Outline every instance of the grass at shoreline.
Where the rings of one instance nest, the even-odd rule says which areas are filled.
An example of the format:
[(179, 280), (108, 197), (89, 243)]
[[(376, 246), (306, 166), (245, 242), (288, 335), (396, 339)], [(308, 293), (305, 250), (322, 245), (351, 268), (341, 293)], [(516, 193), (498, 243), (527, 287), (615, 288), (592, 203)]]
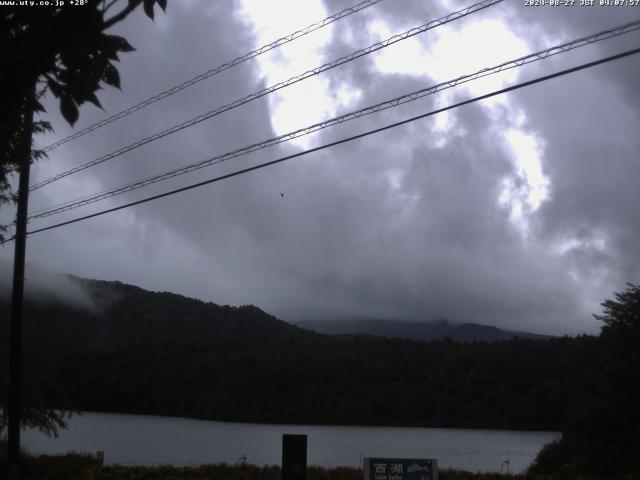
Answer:
[[(24, 475), (23, 480), (281, 480), (281, 470), (279, 466), (269, 466), (261, 467), (249, 464), (237, 465), (230, 465), (222, 463), (183, 467), (171, 466), (140, 466), (102, 465), (96, 455), (74, 452), (58, 455), (46, 455), (34, 456), (27, 453), (23, 454), (22, 470)], [(440, 470), (439, 480), (574, 480), (573, 476), (534, 476), (525, 474), (509, 475), (494, 473), (475, 473), (446, 470)], [(309, 466), (306, 480), (363, 480), (363, 469), (348, 467), (324, 468), (315, 466)], [(0, 463), (2, 467), (0, 479), (4, 479), (6, 457), (0, 441)], [(640, 480), (640, 473), (625, 477), (624, 480)], [(596, 480), (583, 477), (583, 480)]]
[[(260, 467), (253, 465), (234, 466), (225, 464), (211, 464), (189, 467), (159, 466), (155, 467), (130, 467), (115, 465), (94, 468), (84, 473), (84, 477), (76, 477), (80, 480), (281, 480), (281, 471), (279, 466)], [(524, 474), (511, 475), (495, 473), (476, 473), (447, 470), (440, 470), (439, 475), (439, 480), (597, 480), (588, 477), (562, 476), (535, 476)], [(306, 480), (363, 480), (363, 473), (362, 469), (346, 467), (326, 468), (312, 466), (308, 468)], [(622, 480), (640, 480), (640, 473), (624, 477)]]

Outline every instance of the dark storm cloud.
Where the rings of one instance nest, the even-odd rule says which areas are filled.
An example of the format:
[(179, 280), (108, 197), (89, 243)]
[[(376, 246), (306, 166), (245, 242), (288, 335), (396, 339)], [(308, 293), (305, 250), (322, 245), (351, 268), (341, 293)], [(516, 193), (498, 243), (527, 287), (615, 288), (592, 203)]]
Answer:
[[(382, 312), (386, 306), (414, 317), (452, 316), (466, 319), (481, 318), (503, 324), (552, 327), (555, 321), (558, 329), (588, 328), (592, 324), (580, 299), (595, 293), (586, 285), (597, 278), (602, 281), (596, 295), (607, 295), (620, 285), (620, 256), (612, 248), (600, 248), (597, 237), (584, 239), (584, 230), (598, 228), (598, 223), (593, 218), (580, 218), (579, 212), (556, 218), (563, 227), (562, 234), (535, 230), (537, 248), (522, 243), (507, 223), (504, 212), (496, 211), (497, 182), (509, 169), (504, 153), (494, 147), (500, 143), (500, 130), (511, 127), (507, 120), (479, 119), (477, 109), (462, 109), (455, 113), (460, 126), (477, 134), (464, 139), (465, 149), (449, 145), (444, 152), (428, 152), (439, 168), (427, 176), (416, 167), (404, 174), (421, 187), (419, 199), (429, 198), (421, 212), (433, 212), (433, 216), (416, 214), (410, 217), (413, 230), (423, 233), (414, 236), (415, 244), (425, 243), (431, 248), (419, 253), (398, 241), (400, 256), (412, 261), (403, 263), (392, 251), (380, 249), (382, 255), (395, 257), (379, 276), (373, 275), (351, 288), (364, 306), (383, 298), (376, 306)], [(543, 168), (552, 183), (553, 196), (532, 219), (539, 225), (551, 221), (558, 201), (568, 194), (581, 213), (602, 210), (602, 198), (618, 197), (619, 216), (604, 215), (615, 225), (606, 225), (605, 232), (621, 231), (621, 240), (637, 239), (639, 233), (628, 227), (629, 206), (637, 204), (632, 188), (623, 187), (622, 192), (608, 191), (615, 186), (597, 180), (604, 177), (596, 168), (587, 173), (578, 165), (570, 165), (571, 171), (557, 172), (552, 165), (563, 145), (554, 141), (554, 133), (564, 139), (564, 147), (572, 149), (571, 158), (579, 158), (581, 149), (587, 150), (602, 169), (608, 168), (602, 161), (604, 150), (627, 153), (617, 156), (631, 161), (630, 153), (638, 150), (630, 141), (612, 145), (602, 130), (580, 145), (587, 122), (576, 120), (588, 118), (594, 113), (580, 112), (578, 108), (568, 116), (573, 128), (564, 128), (553, 106), (561, 104), (559, 97), (570, 86), (565, 82), (565, 88), (552, 90), (556, 93), (543, 99), (523, 100), (527, 94), (516, 95), (513, 102), (529, 116), (529, 130), (539, 134), (547, 148)], [(538, 25), (545, 17), (533, 21), (527, 16), (527, 30), (533, 31), (549, 30), (547, 38), (565, 40), (604, 29), (620, 23), (616, 15), (604, 15), (597, 22), (589, 15), (583, 23), (574, 16), (563, 37), (553, 25)], [(609, 105), (612, 123), (619, 124), (622, 115), (632, 130), (638, 121), (625, 115), (621, 100), (604, 96), (602, 102), (583, 103), (585, 108), (596, 109)], [(550, 253), (563, 241), (572, 238), (580, 243), (560, 257)], [(409, 281), (399, 281), (391, 272), (399, 265), (405, 265), (404, 276), (410, 278), (423, 266), (422, 272)], [(336, 275), (327, 275), (325, 283), (349, 291), (348, 283)], [(612, 92), (631, 78), (624, 73), (610, 83)], [(460, 193), (458, 187), (466, 177), (477, 180)], [(500, 158), (498, 169), (488, 169), (487, 158)], [(569, 271), (587, 277), (583, 285), (568, 276)], [(577, 192), (565, 191), (563, 184), (571, 181), (575, 181)], [(599, 193), (584, 187), (590, 175)], [(414, 140), (407, 142), (416, 146), (414, 157), (420, 157), (418, 144)], [(633, 267), (627, 266), (624, 273), (634, 278)], [(486, 175), (484, 186), (478, 183), (479, 174)], [(615, 168), (625, 171), (628, 166), (623, 161)], [(428, 177), (438, 179), (435, 185), (428, 183)], [(429, 272), (435, 272), (436, 281), (431, 279)], [(372, 98), (381, 98), (379, 89)], [(395, 137), (392, 144), (403, 143)], [(483, 142), (494, 148), (483, 148)], [(354, 69), (354, 79), (360, 74)], [(395, 156), (389, 151), (387, 158)]]
[[(519, 93), (515, 96), (525, 107), (532, 126), (545, 141), (547, 151), (545, 168), (553, 183), (553, 195), (540, 212), (538, 226), (542, 238), (571, 239), (578, 241), (567, 257), (571, 265), (589, 279), (603, 277), (610, 289), (620, 289), (625, 281), (637, 282), (640, 275), (639, 253), (640, 222), (634, 211), (640, 200), (639, 190), (632, 184), (640, 173), (640, 165), (637, 160), (640, 143), (636, 134), (639, 120), (640, 95), (637, 88), (638, 59), (635, 55), (556, 82), (555, 88), (534, 88)], [(534, 28), (547, 33), (563, 31), (569, 38), (595, 32), (636, 19), (640, 10), (599, 7), (587, 7), (558, 15), (544, 9), (534, 12), (518, 11), (523, 31)], [(638, 32), (626, 37), (603, 42), (583, 55), (590, 60), (637, 47)], [(599, 240), (606, 242), (604, 248), (596, 248)]]
[[(611, 267), (630, 282), (638, 278), (638, 237), (640, 225), (634, 212), (640, 198), (633, 181), (640, 173), (637, 154), (640, 145), (634, 133), (638, 123), (637, 113), (619, 104), (613, 112), (611, 106), (619, 102), (612, 91), (601, 90), (601, 83), (594, 78), (571, 85), (571, 95), (562, 95), (546, 92), (545, 101), (556, 101), (556, 106), (571, 106), (570, 115), (556, 114), (552, 123), (548, 112), (542, 112), (534, 108), (530, 110), (531, 118), (546, 141), (548, 151), (547, 162), (549, 175), (554, 180), (554, 195), (541, 211), (540, 226), (543, 235), (574, 237), (585, 242), (584, 247), (588, 250), (592, 239), (604, 236), (607, 241), (607, 252)], [(582, 101), (585, 95), (591, 94), (595, 90), (601, 91), (587, 106)], [(578, 116), (591, 120), (586, 122), (575, 121)], [(592, 263), (586, 262), (585, 267), (589, 267)]]
[[(633, 207), (640, 200), (632, 184), (638, 173), (637, 109), (631, 67), (620, 64), (559, 83), (560, 88), (535, 87), (510, 96), (504, 105), (492, 109), (476, 104), (450, 113), (453, 129), (440, 131), (432, 118), (177, 196), (30, 238), (29, 257), (58, 270), (96, 278), (116, 279), (159, 290), (171, 290), (224, 304), (252, 303), (286, 319), (359, 316), (429, 320), (442, 317), (542, 332), (593, 331), (592, 308), (623, 281), (638, 275), (638, 223)], [(109, 114), (257, 47), (248, 20), (238, 14), (238, 2), (177, 2), (153, 25), (141, 13), (120, 29), (139, 50), (122, 58), (123, 93), (107, 89), (99, 94)], [(34, 194), (32, 208), (108, 188), (274, 136), (267, 100), (259, 100)], [(255, 62), (213, 78), (110, 127), (59, 148), (35, 172), (36, 181), (267, 86)], [(550, 183), (550, 196), (530, 218), (526, 236), (510, 219), (510, 209), (498, 205), (503, 178), (518, 176), (518, 170), (505, 136), (519, 110), (527, 117), (520, 129), (543, 142), (542, 168)], [(505, 2), (504, 7), (459, 22), (455, 29), (482, 18), (501, 18), (535, 49), (622, 23), (614, 11), (554, 17), (550, 10), (528, 11), (517, 2)], [(331, 43), (323, 48), (325, 62), (380, 40), (367, 29), (371, 19), (381, 19), (396, 33), (448, 13), (428, 2), (384, 2), (334, 25)], [(356, 101), (338, 108), (341, 113), (437, 83), (427, 75), (380, 74), (371, 56), (326, 73), (331, 91), (360, 92)], [(436, 97), (429, 98), (321, 132), (311, 141), (315, 146), (434, 109)], [(126, 196), (129, 200), (301, 150), (299, 146), (283, 145)], [(594, 53), (580, 53), (563, 61), (561, 57), (523, 71), (521, 79), (585, 59)], [(81, 111), (83, 126), (104, 116), (90, 106)], [(337, 12), (352, 2), (326, 2), (327, 13)], [(451, 100), (469, 98), (463, 89), (451, 93)], [(61, 121), (55, 121), (58, 137), (69, 132)], [(419, 40), (426, 46), (438, 36), (428, 34)], [(614, 46), (598, 47), (601, 54)]]
[[(494, 139), (481, 129), (474, 129), (474, 116), (484, 116), (478, 108), (459, 118), (462, 127), (469, 131), (463, 142), (451, 142), (441, 149), (428, 146), (429, 124), (391, 133), (361, 153), (361, 160), (380, 157), (404, 171), (402, 184), (398, 190), (391, 189), (386, 181), (369, 185), (368, 202), (353, 216), (343, 219), (345, 227), (352, 230), (347, 238), (359, 238), (352, 233), (359, 232), (362, 243), (347, 244), (352, 255), (344, 253), (335, 266), (343, 275), (343, 281), (334, 285), (337, 290), (353, 291), (367, 315), (381, 314), (427, 320), (442, 317), (463, 321), (475, 320), (515, 327), (526, 323), (528, 328), (554, 329), (554, 321), (572, 322), (576, 306), (565, 288), (560, 288), (559, 275), (565, 277), (548, 259), (531, 256), (503, 213), (496, 209), (498, 178), (509, 172), (510, 166)], [(394, 145), (413, 144), (413, 151), (409, 154), (394, 155)], [(413, 140), (422, 131), (427, 138), (423, 143)], [(335, 276), (326, 276), (328, 288)]]

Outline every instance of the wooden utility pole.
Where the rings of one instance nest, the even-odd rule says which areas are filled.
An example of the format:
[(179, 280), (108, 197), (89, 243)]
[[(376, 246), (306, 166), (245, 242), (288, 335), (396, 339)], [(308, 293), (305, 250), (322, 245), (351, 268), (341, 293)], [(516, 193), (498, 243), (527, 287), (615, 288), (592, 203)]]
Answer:
[(30, 168), (33, 127), (33, 118), (35, 106), (35, 84), (24, 100), (22, 120), (22, 136), (20, 152), (18, 200), (17, 205), (13, 279), (11, 313), (10, 330), (10, 354), (9, 363), (10, 377), (8, 407), (8, 448), (7, 452), (8, 474), (8, 480), (18, 480), (20, 476), (20, 442), (22, 371), (22, 333), (25, 261), (26, 247), (26, 235)]

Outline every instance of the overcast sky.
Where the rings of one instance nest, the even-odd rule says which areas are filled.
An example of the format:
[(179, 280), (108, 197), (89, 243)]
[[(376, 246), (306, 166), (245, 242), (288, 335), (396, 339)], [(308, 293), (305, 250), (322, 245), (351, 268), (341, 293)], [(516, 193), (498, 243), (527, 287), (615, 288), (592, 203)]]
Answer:
[[(596, 333), (598, 326), (590, 314), (600, 312), (599, 304), (629, 282), (640, 282), (640, 192), (638, 56), (634, 56), (533, 86), (195, 190), (29, 237), (27, 261), (55, 271), (134, 284), (153, 290), (170, 291), (221, 304), (254, 304), (285, 320), (329, 318), (449, 319), (545, 333)], [(30, 212), (94, 193), (243, 146), (545, 48), (640, 18), (640, 7), (568, 6), (524, 6), (524, 0), (507, 1), (334, 69), (36, 191), (31, 195)], [(129, 39), (138, 51), (122, 55), (122, 92), (108, 87), (98, 93), (106, 113), (90, 105), (82, 107), (76, 130), (275, 39), (355, 4), (355, 0), (266, 1), (261, 0), (175, 1), (153, 23), (139, 11), (113, 30)], [(31, 170), (34, 183), (312, 68), (473, 3), (460, 1), (384, 0), (379, 4), (214, 77), (98, 131), (57, 148)], [(64, 214), (33, 222), (32, 229), (117, 205), (349, 136), (506, 86), (638, 46), (640, 33), (633, 32), (363, 118), (285, 144)], [(75, 131), (60, 118), (55, 101), (45, 103), (56, 134), (36, 139), (42, 147)], [(14, 244), (0, 246), (0, 258), (11, 261)], [(15, 213), (4, 207), (0, 219), (6, 222)]]

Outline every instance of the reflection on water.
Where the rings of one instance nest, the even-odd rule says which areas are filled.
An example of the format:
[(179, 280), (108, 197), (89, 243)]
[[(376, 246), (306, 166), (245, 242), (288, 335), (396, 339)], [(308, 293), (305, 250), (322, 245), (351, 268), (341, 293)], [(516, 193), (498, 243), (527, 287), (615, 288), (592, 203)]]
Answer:
[(506, 459), (511, 472), (520, 472), (528, 466), (542, 447), (558, 435), (552, 432), (529, 432), (426, 428), (270, 425), (217, 422), (169, 417), (94, 413), (85, 413), (71, 418), (69, 431), (62, 431), (58, 439), (50, 439), (38, 432), (28, 431), (23, 434), (23, 445), (33, 453), (59, 453), (68, 451), (105, 452), (105, 463), (136, 464), (162, 464), (185, 465), (223, 462), (233, 464), (245, 455), (247, 463), (259, 465), (279, 465), (281, 461), (281, 435), (287, 433), (308, 434), (308, 464), (326, 466), (360, 466), (363, 457), (404, 457), (437, 458), (441, 469), (451, 468), (473, 471), (499, 471)]

